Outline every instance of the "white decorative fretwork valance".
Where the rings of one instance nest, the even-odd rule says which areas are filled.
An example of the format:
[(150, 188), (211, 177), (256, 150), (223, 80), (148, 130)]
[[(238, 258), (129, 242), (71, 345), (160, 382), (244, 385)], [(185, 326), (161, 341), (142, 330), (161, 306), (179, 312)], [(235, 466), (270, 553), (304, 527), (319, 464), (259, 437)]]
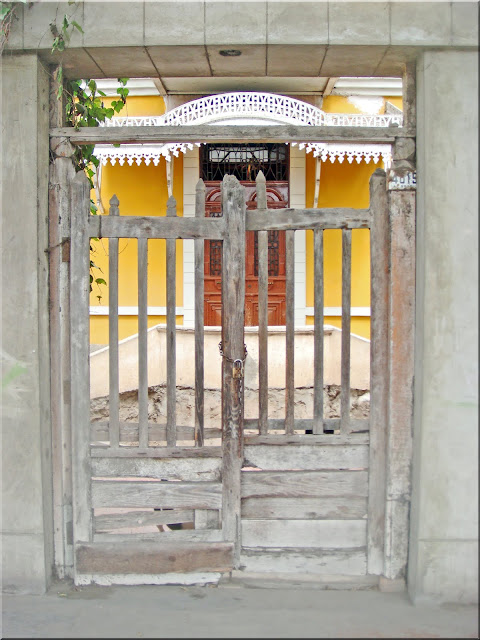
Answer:
[(403, 116), (399, 114), (360, 114), (328, 113), (311, 104), (286, 96), (276, 94), (253, 92), (234, 92), (208, 96), (186, 103), (159, 116), (125, 117), (116, 117), (100, 125), (109, 127), (126, 126), (176, 126), (208, 124), (292, 124), (306, 126), (354, 126), (380, 127), (403, 126)]
[[(402, 126), (404, 116), (397, 114), (368, 115), (364, 114), (343, 114), (327, 113), (315, 106), (289, 97), (275, 94), (252, 92), (236, 92), (232, 93), (214, 95), (191, 101), (172, 110), (161, 116), (116, 117), (100, 125), (109, 127), (140, 126), (186, 126), (196, 124), (247, 125), (259, 125), (291, 124), (313, 126), (376, 127)], [(152, 162), (157, 166), (162, 156), (169, 162), (172, 157), (193, 148), (193, 144), (185, 143), (162, 144), (121, 145), (117, 147), (110, 145), (96, 145), (95, 154), (104, 165), (109, 161), (113, 164), (148, 164)], [(346, 158), (349, 163), (354, 160), (369, 162), (372, 158), (376, 163), (381, 156), (386, 166), (390, 163), (391, 149), (389, 145), (374, 144), (326, 143), (299, 143), (299, 146), (324, 161), (341, 162)]]
[(384, 163), (386, 169), (390, 166), (392, 158), (392, 149), (390, 144), (350, 143), (290, 143), (294, 146), (298, 144), (300, 149), (305, 148), (306, 153), (313, 153), (314, 157), (318, 158), (323, 162), (329, 161), (333, 163), (337, 160), (340, 164), (346, 159), (348, 163), (352, 163), (354, 160), (358, 163), (364, 161), (368, 164), (372, 159), (375, 164), (381, 159)]

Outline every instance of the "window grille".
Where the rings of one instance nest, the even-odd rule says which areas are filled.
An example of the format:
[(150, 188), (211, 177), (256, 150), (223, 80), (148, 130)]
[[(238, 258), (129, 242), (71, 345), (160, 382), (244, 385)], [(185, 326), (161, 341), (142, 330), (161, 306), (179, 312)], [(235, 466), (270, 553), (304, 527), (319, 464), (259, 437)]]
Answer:
[(287, 144), (267, 143), (257, 143), (235, 144), (221, 143), (223, 144), (207, 144), (201, 147), (201, 178), (206, 181), (221, 181), (225, 175), (234, 175), (239, 181), (254, 181), (260, 169), (264, 173), (266, 181), (288, 181), (288, 148)]

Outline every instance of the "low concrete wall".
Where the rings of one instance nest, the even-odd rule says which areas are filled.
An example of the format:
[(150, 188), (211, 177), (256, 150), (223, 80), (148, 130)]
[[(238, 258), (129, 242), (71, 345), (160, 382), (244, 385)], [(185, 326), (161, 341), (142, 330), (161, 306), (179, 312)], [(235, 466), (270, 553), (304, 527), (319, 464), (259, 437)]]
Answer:
[[(295, 331), (295, 387), (311, 387), (313, 383), (313, 327), (305, 327)], [(166, 325), (158, 325), (148, 330), (148, 386), (166, 384)], [(177, 366), (177, 386), (194, 387), (194, 330), (178, 326), (176, 338)], [(119, 342), (119, 378), (120, 392), (138, 389), (138, 338), (136, 334)], [(285, 327), (269, 327), (268, 345), (269, 367), (269, 388), (283, 388), (285, 384)], [(324, 384), (341, 384), (340, 356), (341, 350), (341, 330), (335, 327), (324, 326)], [(369, 375), (370, 341), (352, 334), (351, 341), (351, 387), (358, 389), (369, 389), (370, 384)], [(205, 327), (205, 388), (219, 389), (221, 381), (221, 358), (218, 347), (221, 337), (221, 327)], [(91, 399), (108, 395), (109, 365), (109, 347), (91, 353)], [(245, 330), (245, 342), (248, 354), (245, 365), (245, 386), (252, 389), (258, 388), (258, 328), (248, 326)]]

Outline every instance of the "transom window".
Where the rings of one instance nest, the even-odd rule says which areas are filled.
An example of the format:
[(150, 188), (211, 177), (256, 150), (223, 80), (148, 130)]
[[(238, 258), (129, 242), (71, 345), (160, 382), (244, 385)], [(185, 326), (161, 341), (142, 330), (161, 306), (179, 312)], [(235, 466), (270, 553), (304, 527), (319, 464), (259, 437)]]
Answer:
[(201, 147), (201, 178), (206, 181), (221, 181), (225, 175), (232, 175), (241, 181), (254, 181), (259, 171), (263, 172), (267, 181), (288, 181), (288, 148), (287, 144), (269, 143), (256, 143), (234, 144), (222, 143), (220, 144), (207, 144)]

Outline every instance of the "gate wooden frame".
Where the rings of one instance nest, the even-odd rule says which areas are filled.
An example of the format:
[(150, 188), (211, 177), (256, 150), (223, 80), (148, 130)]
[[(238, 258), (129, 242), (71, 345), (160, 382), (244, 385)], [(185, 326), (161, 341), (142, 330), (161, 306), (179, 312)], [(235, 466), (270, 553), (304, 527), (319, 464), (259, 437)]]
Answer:
[[(408, 543), (409, 476), (411, 459), (411, 382), (413, 374), (414, 243), (415, 193), (410, 190), (387, 190), (385, 175), (377, 171), (372, 178), (369, 210), (278, 210), (274, 220), (263, 211), (263, 199), (258, 197), (258, 210), (245, 213), (243, 196), (231, 182), (224, 186), (223, 214), (239, 233), (226, 233), (222, 218), (201, 220), (201, 188), (197, 194), (197, 213), (195, 219), (177, 218), (171, 206), (167, 217), (131, 221), (116, 218), (114, 201), (110, 217), (89, 217), (89, 188), (84, 176), (74, 176), (71, 164), (72, 144), (147, 142), (256, 139), (289, 141), (362, 140), (393, 142), (399, 161), (406, 140), (414, 140), (412, 129), (351, 129), (340, 127), (189, 127), (104, 129), (51, 129), (51, 147), (55, 157), (51, 178), (51, 250), (52, 368), (53, 389), (55, 474), (54, 491), (60, 499), (56, 514), (56, 565), (59, 577), (96, 573), (92, 567), (106, 574), (131, 574), (200, 571), (228, 571), (241, 565), (240, 473), (242, 466), (242, 431), (241, 392), (234, 375), (233, 361), (243, 358), (243, 281), (237, 258), (242, 254), (246, 229), (259, 231), (259, 253), (265, 254), (267, 231), (271, 228), (287, 230), (287, 260), (293, 264), (293, 229), (315, 229), (315, 248), (320, 249), (322, 228), (342, 228), (344, 283), (349, 283), (349, 256), (351, 228), (371, 228), (372, 313), (371, 394), (367, 574), (404, 581)], [(92, 544), (89, 430), (77, 428), (89, 413), (88, 397), (88, 285), (89, 237), (159, 237), (159, 231), (166, 238), (171, 259), (176, 238), (194, 238), (196, 272), (203, 263), (203, 239), (223, 239), (225, 270), (223, 336), (224, 362), (222, 411), (224, 416), (223, 468), (222, 538), (193, 536), (192, 541), (158, 546), (145, 539), (140, 548), (125, 542), (120, 552), (102, 540)], [(283, 443), (325, 444), (331, 436), (323, 434), (318, 391), (323, 387), (320, 359), (321, 341), (316, 331), (316, 416), (313, 425), (314, 435), (300, 436), (293, 433), (298, 426), (293, 415), (293, 313), (287, 317), (287, 405)], [(342, 340), (342, 413), (339, 437), (347, 437), (356, 427), (349, 424), (347, 393), (349, 386), (349, 331)], [(147, 427), (140, 427), (141, 456), (176, 457), (174, 431), (174, 413), (170, 413), (166, 448), (150, 454), (145, 450)], [(268, 417), (260, 410), (258, 424), (259, 434), (246, 439), (247, 444), (272, 443), (281, 436), (268, 435)], [(200, 458), (208, 454), (202, 439), (201, 412), (202, 400), (198, 397), (195, 429), (197, 445), (187, 455)], [(169, 358), (174, 367), (174, 299), (171, 285), (168, 300)], [(343, 327), (350, 326), (349, 284), (342, 287)], [(321, 278), (315, 278), (315, 316), (323, 323)], [(196, 302), (197, 346), (203, 337), (203, 315), (198, 308), (200, 296)], [(75, 305), (75, 325), (69, 346), (69, 276), (71, 281), (70, 308)], [(112, 423), (111, 444), (118, 445), (118, 424)], [(111, 397), (115, 396), (115, 355), (111, 372)], [(260, 345), (265, 345), (266, 325), (262, 321), (259, 331)], [(293, 278), (287, 280), (287, 294), (293, 302)], [(115, 286), (111, 286), (110, 308), (116, 308)], [(68, 473), (70, 437), (73, 468), (72, 479)], [(197, 358), (196, 377), (202, 383), (201, 367)], [(88, 221), (79, 222), (77, 211), (83, 210)], [(219, 501), (205, 497), (204, 509)], [(145, 379), (140, 381), (139, 395), (145, 393)], [(140, 310), (139, 325), (147, 326)], [(316, 275), (320, 274), (320, 260), (316, 259)], [(267, 280), (263, 267), (258, 280)], [(259, 396), (265, 398), (266, 388), (262, 385)], [(77, 372), (74, 386), (70, 372)], [(169, 399), (176, 390), (170, 384)], [(260, 303), (265, 314), (265, 296)], [(55, 346), (60, 334), (60, 347)]]

